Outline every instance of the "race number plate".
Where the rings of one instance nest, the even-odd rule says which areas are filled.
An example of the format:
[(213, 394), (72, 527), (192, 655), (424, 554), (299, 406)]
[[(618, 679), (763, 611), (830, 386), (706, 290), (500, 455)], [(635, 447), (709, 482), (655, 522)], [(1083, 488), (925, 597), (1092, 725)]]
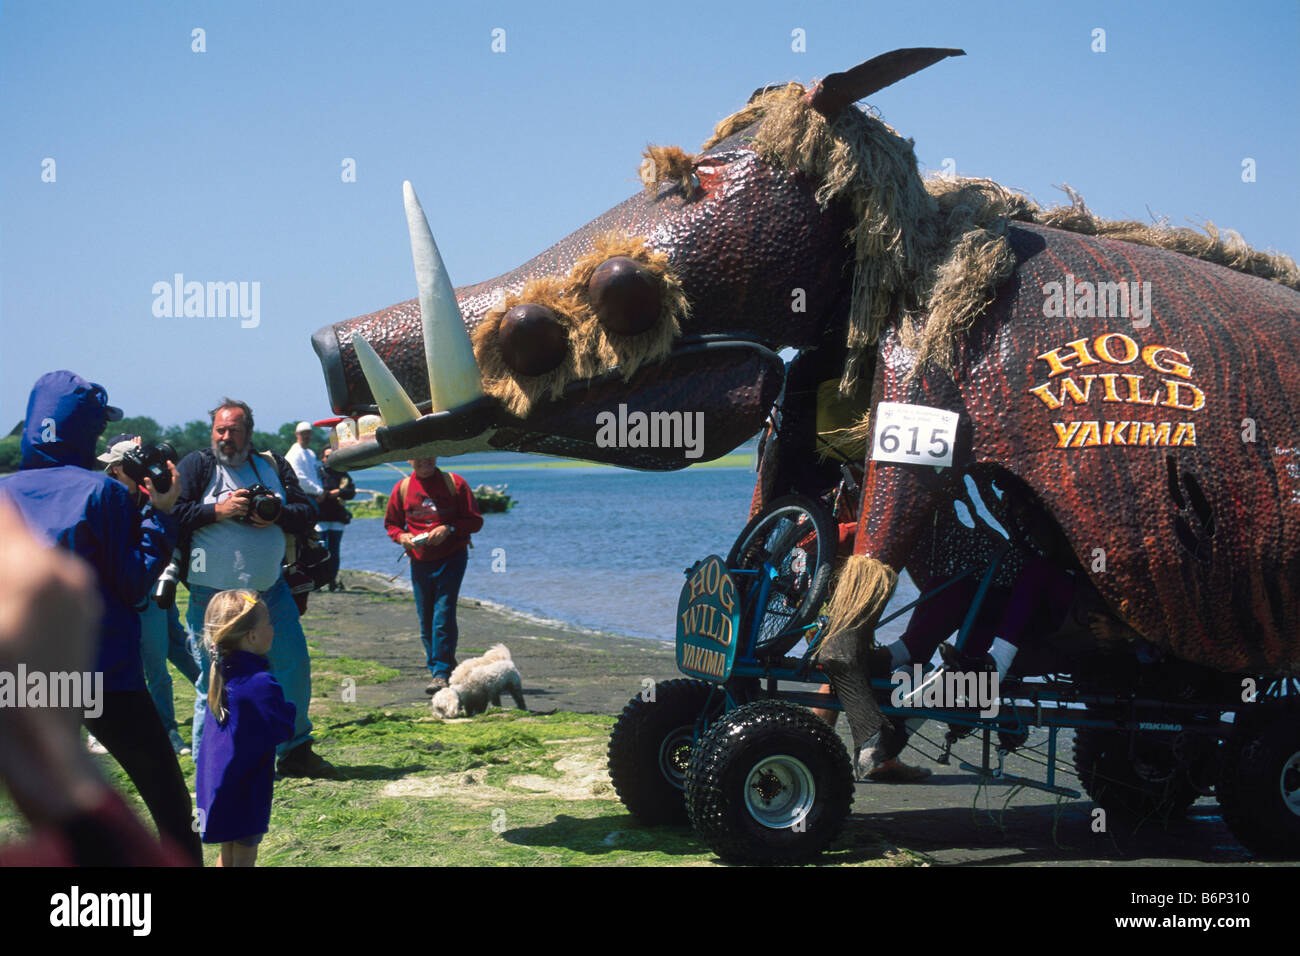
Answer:
[(902, 403), (880, 402), (876, 409), (872, 456), (872, 460), (944, 467), (952, 467), (954, 446), (959, 417), (957, 413), (929, 407)]
[(723, 683), (729, 675), (735, 659), (740, 616), (737, 588), (722, 559), (716, 555), (711, 555), (690, 569), (679, 600), (676, 631), (677, 643), (677, 663), (680, 671), (690, 676)]

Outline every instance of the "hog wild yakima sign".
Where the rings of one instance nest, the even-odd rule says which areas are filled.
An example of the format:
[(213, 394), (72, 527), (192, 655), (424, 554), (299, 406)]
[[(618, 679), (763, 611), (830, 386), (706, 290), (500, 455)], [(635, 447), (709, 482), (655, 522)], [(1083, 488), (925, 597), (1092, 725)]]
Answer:
[[(1107, 332), (1092, 339), (1078, 339), (1036, 357), (1048, 366), (1048, 381), (1028, 390), (1052, 411), (1093, 404), (1139, 405), (1191, 413), (1200, 411), (1207, 401), (1204, 392), (1192, 382), (1193, 370), (1188, 353), (1162, 344), (1142, 344), (1120, 332)], [(1083, 448), (1106, 445), (1129, 445), (1196, 446), (1195, 422), (1191, 420), (1169, 421), (1110, 419), (1085, 421), (1052, 421), (1058, 448)], [(1124, 366), (1134, 366), (1122, 372), (1113, 370)]]
[(680, 670), (690, 675), (713, 681), (725, 680), (729, 674), (735, 657), (740, 615), (737, 588), (722, 559), (716, 555), (711, 555), (691, 567), (679, 600), (677, 620), (677, 663)]

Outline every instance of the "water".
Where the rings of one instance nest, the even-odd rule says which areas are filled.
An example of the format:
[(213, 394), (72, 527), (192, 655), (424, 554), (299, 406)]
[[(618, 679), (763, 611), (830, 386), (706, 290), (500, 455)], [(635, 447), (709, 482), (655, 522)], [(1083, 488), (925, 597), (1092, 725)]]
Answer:
[[(484, 515), (484, 529), (476, 535), (461, 596), (507, 606), (533, 616), (595, 630), (670, 641), (674, 638), (675, 614), (685, 568), (713, 552), (725, 556), (746, 522), (755, 479), (752, 466), (700, 467), (669, 473), (647, 473), (591, 466), (537, 467), (548, 459), (516, 454), (475, 454), (442, 461), (471, 484), (506, 484), (517, 504), (509, 513)], [(355, 519), (344, 532), (342, 566), (397, 576), (397, 582), (409, 588), (409, 565), (384, 531), (382, 519)], [(383, 466), (352, 473), (359, 488), (390, 493), (400, 474)], [(895, 602), (911, 601), (916, 591), (902, 582)], [(905, 617), (883, 629), (881, 636), (900, 633)], [(505, 569), (494, 573), (494, 561)]]

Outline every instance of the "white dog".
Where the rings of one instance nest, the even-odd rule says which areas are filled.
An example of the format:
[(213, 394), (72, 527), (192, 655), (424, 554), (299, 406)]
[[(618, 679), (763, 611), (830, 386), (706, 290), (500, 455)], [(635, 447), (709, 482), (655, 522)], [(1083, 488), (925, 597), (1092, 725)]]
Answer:
[(499, 707), (501, 694), (508, 691), (518, 709), (526, 709), (521, 686), (521, 678), (505, 645), (498, 644), (492, 647), (480, 657), (460, 663), (451, 674), (448, 687), (438, 691), (432, 698), (433, 715), (446, 719), (461, 716), (473, 716), (486, 710), (489, 702)]

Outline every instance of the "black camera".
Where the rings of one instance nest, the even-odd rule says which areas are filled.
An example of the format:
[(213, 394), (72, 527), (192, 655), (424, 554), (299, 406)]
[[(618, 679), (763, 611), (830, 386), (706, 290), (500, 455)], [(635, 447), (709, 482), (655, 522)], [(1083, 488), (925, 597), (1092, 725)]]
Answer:
[(178, 461), (178, 456), (173, 446), (165, 441), (152, 446), (135, 446), (125, 453), (120, 463), (122, 472), (143, 488), (143, 480), (149, 477), (155, 490), (161, 493), (169, 492), (172, 483), (171, 473), (166, 463)]
[(268, 522), (273, 522), (279, 517), (282, 507), (282, 500), (266, 486), (259, 484), (253, 484), (246, 489), (250, 494), (250, 508), (246, 518), (251, 519), (254, 515)]
[(313, 532), (298, 541), (295, 562), (285, 570), (285, 577), (292, 593), (299, 594), (317, 590), (330, 583), (332, 577), (330, 565), (331, 553)]

